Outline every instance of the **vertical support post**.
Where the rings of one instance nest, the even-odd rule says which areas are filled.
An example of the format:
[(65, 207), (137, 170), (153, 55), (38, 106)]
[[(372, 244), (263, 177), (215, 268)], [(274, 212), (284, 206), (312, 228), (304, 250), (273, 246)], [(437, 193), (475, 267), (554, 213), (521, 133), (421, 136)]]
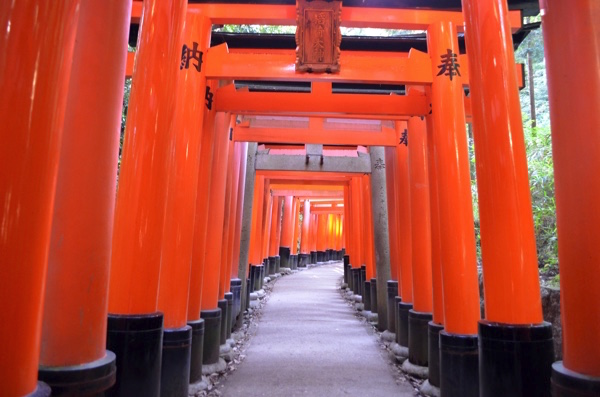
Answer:
[(432, 319), (433, 302), (431, 256), (431, 236), (428, 155), (426, 127), (424, 119), (419, 117), (411, 117), (408, 122), (408, 150), (410, 183), (412, 260), (413, 290), (413, 309), (409, 310), (408, 318), (409, 326), (409, 361), (415, 365), (428, 366), (428, 324)]
[[(178, 67), (181, 61), (181, 41), (187, 2), (180, 0), (168, 2), (152, 0), (143, 3), (143, 16), (135, 63), (135, 70), (143, 69), (143, 73), (134, 73), (126, 129), (127, 133), (123, 148), (115, 215), (112, 258), (109, 283), (109, 309), (107, 347), (117, 355), (117, 381), (110, 393), (115, 396), (138, 394), (158, 396), (160, 389), (160, 368), (162, 356), (162, 333), (163, 315), (157, 310), (162, 238), (167, 187), (169, 155), (172, 151), (173, 140), (169, 133), (174, 118)], [(145, 335), (141, 343), (139, 337)]]
[(397, 122), (396, 126), (397, 140), (398, 144), (395, 149), (396, 153), (396, 185), (398, 188), (398, 193), (396, 197), (396, 205), (398, 209), (398, 237), (399, 265), (398, 272), (400, 281), (399, 286), (399, 295), (402, 300), (398, 303), (397, 312), (397, 342), (403, 349), (405, 355), (408, 356), (408, 313), (413, 307), (412, 243), (411, 224), (411, 214), (410, 185), (408, 161), (408, 150), (405, 138), (406, 138), (407, 130), (403, 124)]
[[(600, 167), (600, 140), (595, 130), (600, 123), (600, 114), (597, 110), (600, 103), (600, 80), (598, 70), (600, 28), (598, 24), (600, 9), (596, 1), (590, 0), (568, 3), (552, 0), (546, 0), (541, 5), (550, 104), (556, 197), (563, 333), (563, 361), (554, 363), (552, 369), (552, 393), (553, 397), (600, 395), (600, 346), (597, 342), (600, 331), (600, 305), (590, 302), (600, 302), (600, 278), (598, 240), (600, 181), (597, 176), (597, 171)], [(558, 22), (569, 29), (559, 29)], [(566, 91), (578, 94), (564, 96)]]
[(388, 330), (387, 317), (387, 289), (384, 287), (390, 278), (390, 255), (388, 229), (388, 211), (386, 186), (385, 153), (383, 147), (370, 147), (372, 173), (371, 171), (371, 197), (374, 240), (374, 249), (376, 265), (376, 273), (377, 283), (380, 287), (377, 292), (378, 326), (380, 330)]
[(210, 373), (225, 367), (225, 361), (219, 358), (219, 348), (221, 344), (221, 318), (223, 311), (218, 305), (222, 307), (228, 303), (223, 299), (219, 301), (219, 285), (222, 255), (222, 241), (224, 222), (224, 202), (226, 190), (226, 176), (229, 151), (228, 131), (230, 127), (230, 115), (218, 112), (215, 118), (215, 136), (213, 161), (209, 188), (208, 223), (206, 238), (205, 267), (202, 284), (201, 317), (205, 319), (205, 330), (203, 372)]
[[(45, 297), (40, 360), (39, 379), (49, 384), (55, 394), (101, 393), (113, 385), (116, 378), (115, 354), (106, 350), (106, 333), (108, 282), (113, 225), (120, 127), (123, 95), (123, 78), (125, 71), (131, 8), (131, 2), (116, 2), (109, 4), (101, 0), (92, 0), (81, 4), (73, 59), (56, 189)], [(105, 20), (114, 21), (113, 29), (107, 34)], [(104, 40), (97, 42), (98, 36), (103, 36)]]
[[(189, 292), (188, 311), (188, 323), (200, 321), (200, 317), (202, 297), (202, 285), (206, 263), (205, 262), (205, 252), (208, 221), (208, 214), (209, 196), (207, 192), (210, 186), (211, 169), (213, 162), (215, 135), (214, 122), (215, 116), (215, 112), (206, 108), (201, 108), (204, 113), (203, 120), (201, 142), (199, 171), (198, 175), (194, 229), (194, 241), (192, 253), (191, 272)], [(213, 91), (216, 86), (212, 81), (206, 84)]]
[[(543, 322), (533, 218), (515, 60), (506, 0), (495, 0), (483, 3), (465, 0), (463, 12), (467, 31), (466, 39), (471, 73), (470, 85), (471, 91), (478, 189), (486, 319), (479, 324), (480, 390), (483, 397), (505, 395), (528, 396), (550, 394), (551, 365), (554, 359), (551, 324)], [(520, 361), (520, 366), (511, 365)]]
[(293, 267), (289, 264), (291, 251), (293, 243), (292, 242), (294, 235), (295, 228), (294, 224), (295, 208), (295, 201), (293, 196), (287, 196), (284, 198), (283, 215), (283, 222), (281, 230), (281, 241), (279, 250), (279, 254), (282, 267)]
[(324, 262), (325, 260), (326, 241), (327, 235), (327, 215), (323, 214), (319, 214), (317, 217), (317, 233), (316, 242), (317, 262)]
[(309, 263), (310, 253), (310, 221), (311, 217), (310, 206), (310, 200), (305, 200), (303, 206), (303, 214), (300, 252), (301, 257), (300, 260), (300, 264), (304, 267)]
[(0, 199), (3, 204), (0, 213), (0, 254), (3, 264), (0, 268), (0, 298), (6, 318), (0, 326), (0, 384), (5, 395), (29, 395), (49, 396), (50, 391), (47, 385), (37, 382), (45, 282), (51, 231), (54, 198), (73, 49), (77, 25), (79, 0), (59, 2), (0, 2), (0, 19), (2, 66), (0, 70), (0, 119), (2, 123), (0, 134)]
[(428, 377), (428, 381), (431, 386), (438, 388), (440, 387), (440, 365), (439, 333), (443, 330), (444, 318), (444, 306), (442, 284), (442, 258), (439, 213), (438, 180), (435, 161), (434, 140), (434, 130), (432, 116), (426, 117), (427, 129), (428, 161), (430, 196), (431, 232), (431, 250), (432, 272), (433, 302), (433, 317), (428, 326), (428, 337), (429, 341), (428, 350), (429, 354), (428, 359), (429, 368)]
[(351, 182), (352, 216), (352, 229), (354, 230), (353, 237), (353, 257), (350, 258), (350, 262), (353, 269), (359, 268), (364, 261), (363, 257), (364, 255), (364, 250), (362, 240), (362, 204), (361, 199), (362, 195), (361, 182), (362, 177), (354, 177)]
[(296, 270), (298, 266), (299, 258), (298, 245), (298, 241), (300, 237), (300, 201), (298, 197), (293, 197), (293, 215), (294, 213), (293, 222), (293, 237), (291, 246), (292, 264), (292, 270)]
[(388, 210), (388, 220), (390, 249), (390, 272), (392, 280), (398, 281), (398, 230), (398, 226), (396, 221), (397, 217), (396, 196), (396, 180), (395, 147), (386, 147), (385, 149), (386, 173), (386, 186)]
[[(247, 293), (247, 277), (251, 261), (250, 254), (252, 246), (251, 245), (253, 223), (253, 215), (255, 212), (255, 205), (257, 206), (255, 198), (255, 189), (256, 179), (255, 162), (257, 147), (257, 142), (251, 142), (247, 144), (247, 154), (245, 158), (244, 193), (241, 230), (240, 239), (240, 252), (238, 272), (238, 277), (241, 281), (241, 310), (242, 312), (249, 302), (246, 301)], [(243, 319), (243, 315), (240, 315), (236, 324), (236, 328), (240, 327)]]
[(399, 295), (399, 278), (398, 269), (399, 265), (398, 238), (398, 232), (397, 211), (396, 198), (399, 193), (396, 188), (396, 149), (393, 147), (385, 147), (386, 169), (386, 183), (388, 214), (389, 240), (390, 248), (390, 266), (391, 280), (387, 281), (388, 321), (388, 329), (395, 335), (394, 342), (397, 342), (398, 322), (397, 309), (398, 303), (396, 303), (401, 301)]
[[(188, 322), (188, 307), (195, 219), (202, 134), (197, 133), (202, 130), (204, 118), (205, 98), (196, 94), (206, 90), (205, 71), (200, 63), (196, 64), (191, 58), (189, 67), (180, 68), (178, 75), (178, 96), (174, 122), (169, 132), (174, 140), (173, 149), (168, 155), (168, 167), (169, 173), (166, 202), (161, 258), (161, 268), (158, 299), (158, 308), (164, 315), (164, 327), (161, 375), (161, 395), (181, 395), (188, 390), (188, 384), (199, 381), (201, 368), (201, 353), (197, 351), (200, 343), (198, 333), (204, 330), (203, 320)], [(184, 37), (180, 45), (192, 48), (193, 43), (197, 43), (199, 52), (206, 53), (210, 42), (210, 21), (194, 13), (187, 13)], [(194, 363), (194, 376), (191, 376), (192, 359)], [(195, 349), (192, 357), (193, 344)]]
[(478, 280), (476, 258), (469, 161), (465, 123), (464, 96), (461, 78), (453, 67), (454, 54), (458, 54), (458, 43), (456, 30), (453, 24), (448, 22), (438, 22), (428, 27), (428, 48), (432, 63), (433, 82), (431, 95), (436, 172), (438, 177), (440, 222), (445, 330), (440, 333), (440, 385), (442, 394), (466, 396), (479, 396), (477, 321), (480, 317)]
[(270, 275), (278, 273), (277, 261), (279, 257), (279, 236), (281, 224), (281, 201), (279, 196), (273, 196), (272, 199), (271, 215), (269, 224), (267, 225), (269, 232), (268, 236), (269, 240), (269, 245), (267, 253), (268, 259), (268, 274)]

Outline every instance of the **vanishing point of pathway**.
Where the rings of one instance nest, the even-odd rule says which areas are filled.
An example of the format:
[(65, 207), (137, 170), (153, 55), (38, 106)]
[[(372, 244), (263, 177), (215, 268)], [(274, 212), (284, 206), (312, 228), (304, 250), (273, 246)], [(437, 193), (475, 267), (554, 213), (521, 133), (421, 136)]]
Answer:
[(395, 396), (415, 396), (410, 383), (397, 384), (385, 351), (380, 348), (375, 337), (368, 332), (367, 326), (356, 318), (353, 311), (343, 299), (337, 288), (338, 281), (343, 273), (342, 267), (339, 263), (312, 268), (278, 280), (265, 307), (256, 332), (246, 352), (246, 358), (234, 373), (225, 380), (221, 392), (224, 397), (245, 396), (289, 397), (298, 396), (368, 396), (372, 397)]

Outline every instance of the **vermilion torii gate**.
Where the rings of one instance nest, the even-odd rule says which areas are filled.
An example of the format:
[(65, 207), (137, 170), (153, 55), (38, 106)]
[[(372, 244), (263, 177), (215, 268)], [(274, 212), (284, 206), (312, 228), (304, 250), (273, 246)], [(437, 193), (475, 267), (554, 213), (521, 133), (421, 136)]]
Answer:
[[(378, 326), (396, 337), (396, 351), (415, 366), (429, 366), (429, 382), (445, 396), (587, 396), (600, 394), (600, 298), (597, 242), (600, 142), (590, 129), (599, 124), (600, 79), (598, 75), (600, 10), (594, 1), (545, 0), (541, 5), (546, 51), (554, 147), (565, 361), (554, 363), (550, 325), (543, 322), (518, 92), (523, 77), (515, 66), (511, 34), (521, 28), (522, 9), (538, 9), (537, 1), (428, 0), (417, 4), (375, 0), (365, 7), (357, 0), (342, 1), (341, 26), (427, 30), (426, 50), (373, 51), (341, 49), (339, 73), (296, 72), (294, 49), (211, 46), (211, 26), (222, 24), (296, 25), (295, 1), (278, 2), (154, 0), (134, 1), (26, 0), (0, 3), (0, 221), (0, 302), (7, 317), (0, 327), (0, 394), (8, 396), (43, 396), (52, 395), (185, 396), (204, 372), (216, 371), (234, 321), (249, 301), (245, 293), (261, 287), (263, 275), (277, 270), (277, 257), (288, 256), (288, 266), (345, 254), (346, 284), (378, 318)], [(480, 315), (465, 121), (472, 120), (477, 161), (486, 317)], [(133, 77), (117, 190), (120, 115), (125, 75)], [(130, 23), (140, 23), (135, 60), (125, 52)], [(373, 95), (367, 85), (403, 86), (403, 94)], [(304, 83), (308, 91), (282, 92), (285, 82)], [(467, 52), (461, 53), (458, 33), (464, 32)], [(352, 84), (352, 93), (340, 92), (340, 84)]]

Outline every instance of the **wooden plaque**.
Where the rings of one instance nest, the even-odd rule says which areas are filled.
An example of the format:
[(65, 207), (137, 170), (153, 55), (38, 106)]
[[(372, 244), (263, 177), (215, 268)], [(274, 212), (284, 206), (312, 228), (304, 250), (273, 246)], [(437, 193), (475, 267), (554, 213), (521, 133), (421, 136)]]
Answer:
[(338, 72), (340, 68), (339, 61), (340, 56), (341, 32), (340, 28), (342, 0), (297, 0), (296, 60), (296, 71), (309, 72)]

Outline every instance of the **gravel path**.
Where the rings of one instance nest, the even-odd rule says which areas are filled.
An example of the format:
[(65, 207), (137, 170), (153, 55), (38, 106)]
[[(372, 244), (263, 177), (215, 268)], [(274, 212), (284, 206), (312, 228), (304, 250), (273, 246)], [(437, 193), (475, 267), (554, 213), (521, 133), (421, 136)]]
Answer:
[(275, 397), (312, 396), (334, 397), (339, 396), (415, 396), (414, 390), (409, 383), (394, 373), (386, 351), (381, 349), (378, 339), (370, 327), (356, 318), (352, 309), (341, 297), (338, 284), (343, 272), (341, 262), (302, 271), (282, 278), (275, 283), (272, 293), (263, 309), (256, 331), (244, 352), (245, 358), (237, 367), (218, 387), (218, 393), (223, 396), (271, 396)]

